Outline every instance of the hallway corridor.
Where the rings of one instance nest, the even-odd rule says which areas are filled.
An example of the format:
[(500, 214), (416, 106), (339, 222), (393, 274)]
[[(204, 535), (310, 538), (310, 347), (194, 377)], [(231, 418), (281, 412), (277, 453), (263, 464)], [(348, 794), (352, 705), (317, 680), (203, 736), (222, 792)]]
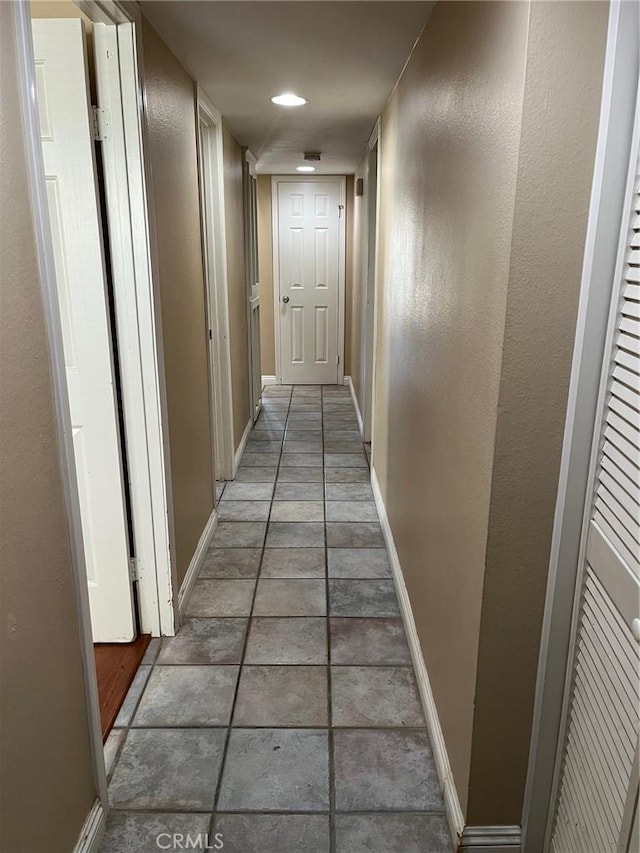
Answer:
[(348, 388), (334, 386), (266, 387), (263, 411), (249, 440), (236, 480), (225, 486), (219, 506), (219, 524), (177, 637), (153, 642), (108, 741), (111, 811), (102, 853), (133, 853), (186, 847), (174, 846), (173, 833), (200, 840), (189, 849), (213, 848), (233, 853), (439, 853), (452, 849), (437, 778), (369, 479), (369, 472)]

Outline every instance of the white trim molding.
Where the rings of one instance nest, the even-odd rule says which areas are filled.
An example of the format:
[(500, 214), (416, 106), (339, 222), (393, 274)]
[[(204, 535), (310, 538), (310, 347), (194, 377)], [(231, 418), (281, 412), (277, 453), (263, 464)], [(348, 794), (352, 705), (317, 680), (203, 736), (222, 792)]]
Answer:
[(242, 437), (238, 447), (235, 453), (233, 476), (235, 478), (253, 426), (253, 420), (250, 418), (246, 426)]
[(174, 617), (172, 608), (162, 603), (171, 600), (172, 580), (167, 506), (170, 499), (167, 494), (164, 446), (166, 442), (159, 401), (162, 396), (156, 328), (159, 321), (149, 258), (149, 231), (146, 210), (144, 165), (139, 122), (139, 77), (133, 24), (108, 25), (97, 23), (94, 27), (95, 58), (98, 106), (111, 114), (111, 132), (102, 145), (107, 216), (111, 237), (112, 275), (125, 433), (130, 478), (131, 518), (136, 559), (139, 567), (138, 595), (141, 632), (158, 636), (172, 629)]
[[(177, 616), (175, 597), (177, 586), (177, 569), (172, 556), (175, 552), (175, 534), (171, 469), (169, 450), (168, 420), (159, 280), (157, 242), (151, 170), (147, 155), (148, 138), (143, 95), (144, 72), (141, 29), (134, 20), (133, 25), (119, 25), (118, 30), (118, 46), (122, 79), (122, 104), (131, 212), (132, 237), (135, 254), (135, 276), (140, 285), (138, 297), (138, 322), (145, 389), (146, 426), (149, 446), (148, 467), (151, 480), (156, 555), (154, 564), (159, 618), (158, 635), (174, 635)], [(141, 596), (142, 629), (147, 630), (146, 606)], [(142, 586), (147, 587), (143, 565)], [(146, 601), (151, 600), (145, 591)]]
[(459, 845), (459, 853), (466, 851), (482, 851), (482, 853), (519, 853), (521, 846), (521, 826), (465, 826)]
[(245, 160), (249, 167), (250, 174), (253, 178), (257, 176), (257, 171), (256, 169), (258, 161), (256, 157), (248, 147), (245, 151)]
[[(359, 404), (351, 376), (347, 376), (345, 379), (345, 384), (348, 384), (350, 391), (353, 405), (355, 410), (358, 423), (358, 427), (361, 435), (364, 439), (364, 427), (363, 420)], [(373, 478), (373, 471), (372, 476)]]
[(75, 5), (91, 19), (92, 23), (115, 24), (127, 23), (136, 19), (140, 13), (140, 8), (139, 3), (134, 0), (75, 0)]
[(77, 842), (73, 849), (72, 853), (98, 853), (101, 845), (105, 830), (106, 822), (106, 814), (103, 806), (100, 800), (96, 800), (93, 805), (86, 819)]
[(262, 375), (262, 383), (263, 387), (270, 386), (274, 386), (279, 384), (277, 377), (274, 375)]
[(261, 290), (259, 280), (258, 243), (257, 184), (257, 159), (247, 147), (244, 151), (243, 178), (243, 208), (244, 230), (246, 304), (247, 320), (247, 348), (249, 371), (249, 391), (248, 400), (251, 419), (255, 423), (262, 407), (261, 356), (260, 340)]
[(521, 841), (521, 828), (517, 826), (465, 826), (464, 818), (450, 764), (445, 741), (419, 639), (411, 605), (393, 535), (375, 469), (371, 469), (371, 485), (391, 565), (394, 583), (413, 664), (439, 780), (449, 829), (455, 849), (461, 851), (481, 851), (485, 853), (519, 853)]
[(463, 833), (464, 819), (453, 777), (445, 742), (425, 662), (423, 656), (415, 622), (399, 559), (375, 469), (371, 469), (371, 482), (375, 501), (392, 569), (394, 583), (418, 685), (419, 691), (444, 802), (446, 815), (452, 840), (457, 845)]
[(376, 120), (367, 143), (367, 148), (371, 151), (379, 141), (381, 133), (381, 115)]
[(218, 516), (217, 509), (214, 508), (207, 522), (199, 540), (186, 573), (178, 595), (178, 609), (180, 622), (183, 619), (194, 585), (207, 553), (218, 523)]

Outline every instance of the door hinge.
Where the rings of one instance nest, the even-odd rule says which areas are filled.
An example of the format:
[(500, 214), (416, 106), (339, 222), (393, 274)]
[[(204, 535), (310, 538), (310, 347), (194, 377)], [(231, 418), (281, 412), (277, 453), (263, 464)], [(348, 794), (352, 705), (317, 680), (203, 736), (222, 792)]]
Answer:
[(140, 580), (141, 572), (141, 566), (139, 558), (129, 558), (129, 573), (131, 582), (135, 582)]
[(340, 362), (340, 358), (339, 353), (336, 358), (336, 362), (339, 366)]
[(110, 139), (110, 115), (108, 110), (94, 106), (90, 109), (92, 110), (93, 136), (94, 141), (105, 141)]

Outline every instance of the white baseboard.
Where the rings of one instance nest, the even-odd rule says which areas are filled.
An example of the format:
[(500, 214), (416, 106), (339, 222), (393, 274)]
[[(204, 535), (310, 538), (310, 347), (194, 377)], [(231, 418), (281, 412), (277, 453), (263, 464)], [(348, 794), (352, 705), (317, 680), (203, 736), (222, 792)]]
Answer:
[(364, 431), (363, 420), (359, 405), (352, 379), (350, 375), (344, 379), (349, 381), (344, 384), (348, 384), (350, 389), (352, 401), (354, 406), (357, 418), (360, 433), (364, 438)]
[(416, 677), (444, 802), (449, 829), (456, 850), (464, 828), (464, 819), (451, 769), (443, 733), (440, 724), (437, 710), (421, 648), (408, 594), (394, 540), (375, 470), (371, 470), (372, 488), (392, 568), (393, 576)]
[(466, 826), (463, 831), (459, 849), (461, 853), (465, 851), (480, 851), (480, 853), (518, 853), (521, 849), (521, 826)]
[(280, 384), (276, 376), (272, 375), (263, 375), (261, 378), (263, 387), (265, 386), (278, 385)]
[(79, 838), (74, 848), (72, 853), (98, 853), (101, 845), (104, 834), (106, 822), (106, 816), (104, 808), (100, 800), (96, 800), (89, 813), (82, 828)]
[(238, 447), (235, 453), (234, 462), (233, 477), (235, 478), (243, 454), (245, 450), (248, 439), (253, 427), (253, 423), (251, 419), (249, 419)]
[(207, 522), (199, 540), (180, 589), (178, 596), (178, 611), (180, 623), (182, 620), (196, 580), (214, 534), (218, 521), (218, 517), (217, 510), (214, 508)]

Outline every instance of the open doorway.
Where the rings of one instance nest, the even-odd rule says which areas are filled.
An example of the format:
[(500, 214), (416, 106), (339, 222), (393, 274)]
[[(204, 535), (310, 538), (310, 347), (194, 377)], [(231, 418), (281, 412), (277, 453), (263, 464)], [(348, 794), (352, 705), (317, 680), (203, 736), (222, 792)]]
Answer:
[(373, 413), (376, 318), (377, 247), (378, 243), (378, 187), (379, 141), (378, 123), (369, 141), (367, 158), (365, 203), (366, 207), (366, 247), (363, 295), (364, 299), (361, 317), (362, 328), (361, 333), (363, 358), (362, 367), (362, 386), (363, 391), (362, 422), (363, 442), (371, 464), (371, 457)]
[(113, 332), (111, 269), (95, 145), (85, 23), (81, 18), (35, 18), (32, 22), (42, 149), (62, 327), (63, 343), (91, 612), (94, 642), (130, 642), (137, 637), (135, 600), (129, 574), (130, 540), (125, 448), (122, 440), (117, 345)]
[(227, 283), (226, 237), (224, 211), (224, 178), (222, 117), (200, 89), (198, 95), (198, 139), (200, 198), (203, 256), (205, 273), (205, 299), (208, 347), (210, 419), (214, 466), (213, 476), (216, 484), (216, 500), (220, 500), (226, 481), (234, 478), (234, 441), (231, 368), (229, 346), (229, 315)]
[(60, 404), (66, 411), (69, 484), (79, 569), (89, 597), (84, 621), (93, 642), (93, 658), (87, 661), (89, 691), (97, 675), (101, 737), (106, 738), (152, 636), (174, 632), (167, 496), (162, 446), (162, 387), (157, 366), (157, 349), (146, 216), (134, 24), (121, 20), (110, 22), (97, 4), (83, 4), (94, 20), (69, 1), (31, 3), (33, 66), (39, 123), (40, 152), (33, 155), (44, 172), (39, 214), (44, 221), (43, 250), (51, 267), (55, 359), (62, 378)]
[(256, 422), (262, 408), (262, 380), (260, 326), (260, 285), (258, 279), (258, 235), (256, 158), (247, 148), (244, 152), (243, 174), (244, 208), (245, 261), (247, 296), (248, 360), (250, 374), (249, 381), (249, 404), (252, 424)]
[[(114, 309), (112, 268), (101, 156), (98, 148), (100, 131), (94, 126), (95, 78), (92, 24), (70, 3), (67, 17), (33, 17), (32, 24), (42, 150), (60, 311), (75, 464), (99, 694), (102, 736), (106, 738), (151, 638), (149, 634), (141, 634), (136, 585), (130, 568), (135, 547), (131, 522), (128, 469), (123, 427), (122, 398)], [(47, 15), (59, 7), (44, 4)], [(43, 6), (35, 3), (35, 15)]]

